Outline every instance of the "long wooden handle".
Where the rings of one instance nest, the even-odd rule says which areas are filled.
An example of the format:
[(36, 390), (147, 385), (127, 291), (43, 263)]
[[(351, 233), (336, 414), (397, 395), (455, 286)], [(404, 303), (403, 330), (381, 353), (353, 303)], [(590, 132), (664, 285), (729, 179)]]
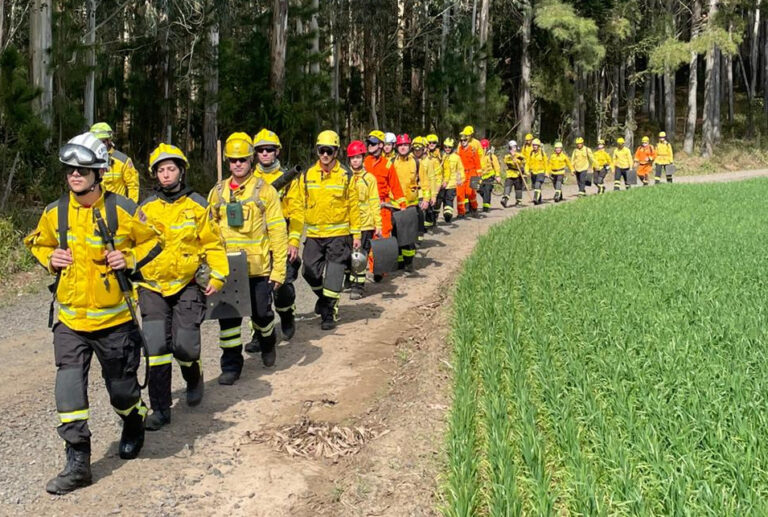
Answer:
[(217, 181), (220, 182), (222, 181), (222, 157), (221, 140), (217, 140)]

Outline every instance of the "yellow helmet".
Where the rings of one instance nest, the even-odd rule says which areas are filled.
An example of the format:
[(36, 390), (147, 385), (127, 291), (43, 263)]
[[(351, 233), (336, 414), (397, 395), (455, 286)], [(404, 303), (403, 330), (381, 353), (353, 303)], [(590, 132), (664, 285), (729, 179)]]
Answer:
[(320, 132), (317, 138), (316, 146), (323, 146), (340, 147), (340, 140), (339, 136), (335, 131), (329, 130), (325, 130)]
[(524, 138), (525, 141), (529, 141), (533, 140), (534, 137), (533, 136), (531, 133), (527, 133)]
[(429, 143), (439, 143), (439, 139), (437, 135), (435, 134), (428, 134), (426, 137), (426, 141)]
[(465, 126), (463, 130), (461, 131), (460, 135), (465, 136), (472, 136), (474, 133), (474, 129), (473, 127), (468, 125), (469, 126)]
[(104, 122), (99, 122), (94, 124), (90, 127), (89, 132), (93, 134), (97, 139), (111, 139), (113, 135), (113, 130), (110, 125)]
[(415, 147), (419, 146), (421, 147), (425, 147), (427, 143), (427, 141), (424, 137), (420, 136), (418, 136), (414, 138), (412, 142), (412, 146)]
[(149, 159), (150, 173), (155, 174), (156, 165), (161, 161), (170, 159), (175, 160), (182, 161), (186, 169), (190, 166), (188, 160), (182, 151), (177, 147), (172, 145), (161, 143), (151, 152)]
[(558, 141), (554, 143), (554, 148), (563, 148), (563, 143)]
[(455, 147), (455, 141), (453, 138), (447, 137), (443, 142), (443, 146), (452, 148)]
[(584, 141), (583, 137), (577, 137), (575, 140), (575, 144), (583, 144), (584, 142)]
[(250, 157), (254, 154), (252, 138), (244, 132), (236, 132), (229, 136), (226, 141), (224, 155), (227, 158), (245, 158)]
[(541, 146), (541, 142), (540, 139), (536, 138), (532, 140), (532, 145), (534, 145)]
[(369, 132), (368, 137), (372, 137), (377, 139), (381, 142), (384, 142), (385, 138), (385, 135), (383, 131), (377, 130), (373, 130)]
[(660, 131), (658, 135), (659, 138), (666, 138), (666, 136), (667, 136), (665, 131)]
[(650, 141), (649, 137), (647, 136), (643, 136), (641, 142), (644, 143), (649, 143)]
[(599, 140), (598, 138), (597, 144), (599, 145), (603, 145), (604, 147), (605, 143), (604, 139), (600, 138)]
[(617, 144), (623, 144), (625, 143), (625, 139), (622, 137), (620, 137), (616, 139)]
[(266, 129), (261, 129), (253, 138), (253, 144), (254, 148), (262, 146), (274, 146), (278, 148), (282, 148), (281, 143), (277, 134), (270, 130)]

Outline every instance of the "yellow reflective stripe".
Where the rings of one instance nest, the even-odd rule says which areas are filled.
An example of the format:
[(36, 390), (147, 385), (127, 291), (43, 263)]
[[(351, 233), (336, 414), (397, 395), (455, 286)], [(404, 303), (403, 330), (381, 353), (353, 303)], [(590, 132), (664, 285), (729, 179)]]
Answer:
[(412, 257), (416, 255), (416, 250), (408, 249), (403, 249), (402, 252), (403, 256)]
[(225, 241), (228, 246), (233, 245), (249, 245), (260, 244), (264, 242), (267, 237), (262, 237), (258, 239), (250, 239), (230, 238), (226, 238)]
[(323, 188), (334, 190), (344, 190), (346, 186), (342, 185), (323, 185)]
[(241, 331), (240, 327), (231, 327), (233, 328), (222, 330), (220, 330), (219, 334), (220, 338), (229, 338), (233, 336), (239, 336)]
[(170, 229), (175, 230), (180, 230), (186, 228), (196, 228), (196, 222), (194, 221), (185, 221), (184, 223), (177, 225), (171, 225)]
[(293, 231), (289, 233), (289, 239), (299, 239), (301, 238), (301, 234), (302, 233)]
[(323, 288), (323, 295), (328, 297), (330, 298), (339, 299), (340, 297), (340, 293)]
[(296, 309), (295, 303), (291, 305), (283, 307), (279, 307), (275, 304), (275, 310), (278, 312), (285, 312), (291, 310), (295, 311)]
[(219, 344), (220, 348), (233, 348), (239, 346), (241, 346), (242, 342), (240, 336), (228, 339), (220, 339)]
[(128, 311), (128, 307), (126, 301), (116, 306), (108, 308), (96, 309), (88, 309), (86, 312), (86, 316), (89, 318), (99, 318), (118, 314), (122, 312)]
[(113, 406), (114, 411), (120, 415), (124, 416), (128, 416), (134, 409), (138, 409), (139, 414), (144, 415), (146, 414), (147, 410), (146, 406), (144, 406), (141, 399), (139, 399), (136, 404), (132, 405), (130, 408), (123, 410), (117, 408)]
[(89, 409), (83, 409), (70, 412), (60, 412), (58, 413), (60, 421), (63, 423), (70, 423), (76, 421), (85, 420), (89, 420)]
[(275, 325), (275, 321), (273, 319), (273, 321), (269, 323), (266, 327), (261, 327), (257, 325), (252, 323), (252, 329), (257, 330), (265, 337), (269, 336), (270, 334), (273, 330)]
[(214, 270), (211, 270), (210, 275), (214, 278), (221, 280), (225, 280), (226, 277), (220, 273)]
[(321, 186), (317, 184), (308, 183), (304, 186), (308, 189), (318, 189), (322, 188)]
[(75, 310), (66, 305), (60, 304), (59, 307), (59, 311), (65, 313), (66, 315), (74, 317), (76, 314)]
[(173, 357), (171, 353), (163, 355), (157, 356), (149, 356), (148, 358), (149, 366), (158, 366), (168, 364), (172, 362)]
[(271, 227), (278, 224), (284, 224), (285, 219), (281, 217), (281, 218), (268, 221), (267, 226), (267, 227)]
[(196, 363), (200, 364), (200, 361), (183, 361), (177, 358), (176, 360), (179, 365), (183, 367), (190, 367)]

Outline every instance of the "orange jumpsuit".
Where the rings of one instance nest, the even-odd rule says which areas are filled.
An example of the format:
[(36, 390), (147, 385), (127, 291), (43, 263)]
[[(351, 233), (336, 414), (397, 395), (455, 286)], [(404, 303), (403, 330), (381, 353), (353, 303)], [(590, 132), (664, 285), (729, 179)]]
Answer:
[(473, 212), (477, 210), (478, 206), (475, 190), (471, 189), (470, 184), (470, 178), (481, 174), (482, 168), (479, 155), (471, 145), (463, 146), (459, 145), (457, 153), (461, 160), (465, 173), (464, 181), (461, 185), (457, 185), (457, 207), (459, 216), (465, 215), (467, 210), (467, 204)]
[(396, 172), (394, 168), (388, 164), (389, 160), (382, 154), (377, 158), (372, 155), (367, 155), (364, 160), (364, 168), (376, 178), (381, 207), (382, 229), (382, 234), (384, 238), (390, 237), (392, 232), (392, 210), (386, 206), (390, 201), (390, 197), (395, 200), (395, 204), (401, 209), (405, 209), (405, 196), (402, 189)]
[(656, 157), (656, 152), (654, 147), (650, 144), (646, 146), (641, 145), (636, 149), (634, 158), (638, 163), (637, 176), (641, 178), (644, 184), (646, 183), (652, 171), (653, 162)]

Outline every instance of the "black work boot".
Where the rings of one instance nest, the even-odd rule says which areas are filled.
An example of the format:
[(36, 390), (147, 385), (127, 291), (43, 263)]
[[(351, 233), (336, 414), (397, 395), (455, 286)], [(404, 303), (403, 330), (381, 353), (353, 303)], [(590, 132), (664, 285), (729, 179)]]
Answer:
[(275, 343), (270, 344), (266, 344), (261, 346), (261, 357), (264, 367), (270, 367), (274, 366), (276, 359), (276, 350)]
[(247, 344), (244, 348), (245, 352), (253, 354), (254, 353), (260, 352), (261, 348), (259, 343), (256, 337), (253, 337), (250, 343)]
[(90, 462), (90, 444), (85, 444), (77, 447), (81, 450), (76, 450), (72, 445), (66, 444), (66, 455), (67, 461), (63, 470), (55, 477), (48, 481), (46, 485), (46, 491), (51, 494), (62, 495), (92, 484), (92, 476)]
[(203, 398), (204, 392), (204, 378), (201, 370), (197, 383), (193, 384), (194, 385), (187, 384), (186, 397), (186, 402), (188, 406), (193, 407), (198, 406), (201, 402)]
[(279, 313), (280, 317), (282, 335), (284, 340), (290, 340), (294, 336), (295, 332), (295, 318), (292, 310), (281, 313)]
[(321, 329), (324, 330), (331, 330), (335, 328), (336, 327), (336, 323), (332, 316), (331, 316), (324, 318), (321, 324)]
[(139, 454), (143, 445), (145, 436), (144, 423), (142, 418), (136, 411), (124, 420), (119, 447), (119, 456), (123, 459), (135, 459)]
[(501, 199), (500, 203), (505, 209), (507, 206), (507, 202), (508, 198), (505, 196), (504, 195)]
[(223, 371), (220, 375), (217, 382), (221, 385), (232, 385), (238, 380), (240, 376), (240, 372), (236, 371)]
[(171, 422), (171, 411), (169, 407), (168, 409), (159, 409), (155, 410), (146, 418), (144, 426), (146, 430), (155, 431), (160, 429)]
[(350, 300), (358, 300), (362, 298), (363, 296), (363, 289), (362, 285), (356, 285), (351, 288), (350, 295)]

